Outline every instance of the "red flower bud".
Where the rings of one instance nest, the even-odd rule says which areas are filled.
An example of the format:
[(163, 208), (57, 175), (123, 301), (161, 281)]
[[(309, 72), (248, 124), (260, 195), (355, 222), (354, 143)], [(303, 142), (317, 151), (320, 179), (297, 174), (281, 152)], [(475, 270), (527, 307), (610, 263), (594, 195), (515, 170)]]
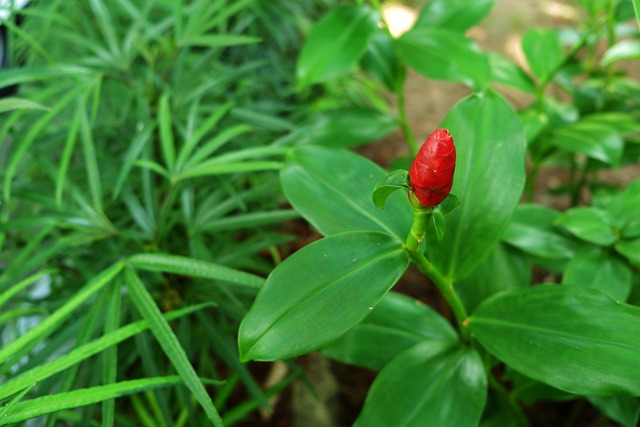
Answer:
[(417, 199), (423, 207), (435, 206), (441, 203), (449, 193), (452, 187), (456, 158), (456, 153), (453, 139), (448, 130), (439, 128), (435, 130), (427, 139), (420, 149), (412, 163), (409, 172), (410, 184)]

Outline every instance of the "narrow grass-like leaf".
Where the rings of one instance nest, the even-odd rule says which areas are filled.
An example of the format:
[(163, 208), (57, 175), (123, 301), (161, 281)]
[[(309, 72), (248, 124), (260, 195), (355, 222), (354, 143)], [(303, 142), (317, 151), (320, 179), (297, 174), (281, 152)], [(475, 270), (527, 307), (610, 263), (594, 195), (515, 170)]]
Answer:
[(159, 102), (158, 113), (159, 134), (161, 147), (161, 150), (166, 167), (169, 172), (173, 172), (175, 165), (175, 144), (173, 134), (169, 94), (165, 92), (161, 97)]
[(301, 216), (297, 211), (289, 209), (285, 210), (274, 210), (263, 212), (252, 212), (218, 219), (202, 225), (201, 230), (210, 232), (235, 230), (239, 229), (254, 228), (265, 225), (279, 223), (298, 218)]
[(77, 95), (82, 89), (81, 87), (71, 91), (64, 96), (52, 107), (50, 111), (46, 114), (34, 124), (26, 135), (18, 141), (15, 152), (11, 154), (6, 167), (4, 177), (4, 182), (3, 195), (6, 203), (10, 200), (12, 182), (20, 164), (32, 144), (35, 140), (54, 119)]
[(141, 168), (147, 169), (156, 173), (168, 179), (171, 179), (171, 174), (167, 170), (157, 163), (150, 160), (143, 159), (135, 161), (134, 165)]
[(48, 108), (38, 103), (31, 101), (27, 99), (14, 97), (9, 97), (11, 98), (0, 99), (0, 113), (18, 109), (27, 109), (48, 110)]
[(182, 166), (187, 160), (197, 145), (204, 137), (208, 133), (217, 125), (222, 118), (235, 104), (233, 101), (229, 101), (218, 108), (195, 132), (186, 142), (178, 154), (177, 164), (176, 166), (179, 171)]
[(220, 34), (213, 35), (201, 35), (185, 40), (184, 45), (189, 46), (217, 48), (257, 43), (262, 42), (262, 38), (248, 36)]
[[(95, 340), (74, 349), (67, 354), (63, 355), (52, 361), (45, 363), (33, 368), (18, 376), (16, 376), (2, 385), (0, 389), (0, 399), (4, 399), (31, 384), (42, 381), (101, 352), (142, 332), (149, 329), (149, 323), (145, 320), (141, 320), (122, 327)], [(211, 302), (190, 306), (164, 314), (167, 321), (176, 319), (190, 314), (203, 308), (212, 306)]]
[(127, 267), (124, 274), (125, 280), (134, 304), (140, 313), (149, 323), (152, 332), (160, 345), (185, 384), (193, 393), (213, 424), (219, 427), (223, 427), (221, 419), (202, 382), (196, 373), (178, 339), (163, 316), (154, 300), (136, 274), (132, 267)]
[(33, 283), (46, 276), (53, 273), (54, 270), (45, 270), (40, 272), (26, 278), (17, 283), (7, 290), (1, 293), (0, 294), (0, 308), (13, 296), (20, 292)]
[(188, 170), (180, 175), (179, 179), (182, 180), (189, 178), (227, 174), (252, 172), (274, 170), (279, 170), (282, 166), (282, 162), (274, 161), (251, 161), (232, 163), (222, 163), (213, 158), (212, 160), (204, 162)]
[(138, 392), (164, 386), (177, 385), (182, 383), (180, 376), (167, 376), (126, 381), (113, 384), (82, 389), (37, 398), (15, 404), (10, 412), (0, 421), (0, 425), (5, 425), (25, 420), (65, 409), (75, 408), (92, 404)]
[[(104, 330), (104, 336), (117, 330), (120, 322), (121, 302), (120, 282), (116, 281), (111, 285), (110, 289), (107, 289), (109, 299), (106, 308)], [(117, 344), (107, 349), (101, 354), (102, 368), (102, 384), (108, 384), (117, 382), (118, 353)], [(115, 400), (110, 399), (104, 401), (102, 405), (102, 427), (108, 427), (113, 426), (115, 421)]]
[(124, 268), (125, 262), (120, 261), (98, 274), (72, 297), (66, 303), (36, 326), (12, 342), (0, 349), (0, 364), (4, 362), (25, 346), (35, 340), (42, 341), (59, 327), (64, 321), (69, 316), (82, 304), (107, 284)]
[(24, 388), (20, 393), (15, 396), (8, 402), (1, 407), (0, 408), (0, 421), (4, 418), (7, 412), (8, 412), (13, 408), (15, 404), (22, 400), (22, 399), (36, 384), (32, 384)]
[(115, 185), (113, 190), (112, 197), (113, 200), (117, 199), (121, 191), (129, 176), (130, 172), (134, 165), (134, 162), (138, 160), (140, 154), (150, 139), (151, 134), (155, 127), (151, 125), (146, 125), (132, 140), (126, 153)]
[(115, 29), (118, 28), (112, 19), (108, 9), (102, 0), (90, 0), (89, 4), (96, 19), (97, 25), (101, 32), (113, 56), (118, 58), (120, 55), (120, 47), (121, 43), (118, 41)]
[(202, 162), (225, 144), (234, 138), (242, 134), (249, 132), (253, 129), (252, 127), (244, 124), (237, 125), (227, 128), (221, 131), (214, 137), (210, 140), (204, 143), (189, 159), (186, 163), (185, 170)]
[(56, 179), (56, 184), (55, 193), (56, 203), (59, 208), (62, 207), (62, 199), (65, 182), (68, 174), (69, 166), (77, 138), (81, 119), (79, 113), (79, 108), (71, 121), (65, 144), (60, 160), (60, 164), (58, 168), (58, 173)]
[(260, 288), (264, 284), (264, 279), (255, 275), (206, 261), (191, 258), (165, 254), (138, 254), (129, 258), (129, 263), (136, 268), (150, 271), (165, 272), (198, 277), (256, 288)]

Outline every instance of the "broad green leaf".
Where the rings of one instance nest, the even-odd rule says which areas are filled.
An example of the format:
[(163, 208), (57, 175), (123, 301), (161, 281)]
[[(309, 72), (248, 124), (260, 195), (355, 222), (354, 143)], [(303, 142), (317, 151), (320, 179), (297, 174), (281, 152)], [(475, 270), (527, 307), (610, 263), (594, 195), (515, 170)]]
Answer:
[(10, 98), (0, 99), (0, 113), (20, 109), (29, 109), (44, 110), (48, 110), (48, 108), (36, 102), (31, 101), (27, 99), (14, 97), (8, 97)]
[(445, 29), (433, 28), (418, 28), (413, 29), (394, 41), (394, 49), (399, 58), (407, 65), (426, 77), (438, 80), (454, 81), (462, 83), (477, 90), (483, 88), (490, 80), (490, 71), (488, 58), (472, 40), (456, 32)]
[(290, 133), (277, 141), (275, 145), (318, 145), (339, 148), (352, 147), (377, 140), (396, 130), (398, 126), (396, 118), (386, 113), (375, 110), (362, 108), (342, 108), (316, 112), (306, 119)]
[(639, 28), (640, 26), (640, 0), (632, 0), (633, 6), (635, 13), (636, 18)]
[(612, 221), (607, 212), (597, 208), (591, 207), (577, 207), (568, 210), (559, 215), (553, 222), (553, 225), (563, 227), (582, 240), (603, 246), (608, 246), (615, 242), (617, 239), (613, 229)]
[(405, 77), (406, 71), (396, 56), (393, 48), (392, 39), (389, 33), (381, 30), (375, 32), (369, 43), (367, 50), (361, 61), (361, 65), (364, 70), (378, 81), (383, 84), (392, 92), (396, 92), (397, 88), (401, 85)]
[(604, 54), (601, 60), (601, 65), (606, 66), (621, 60), (625, 60), (640, 59), (640, 40), (622, 40), (609, 48)]
[(396, 237), (399, 241), (404, 242), (411, 228), (412, 209), (406, 196), (397, 192), (390, 195), (383, 210), (377, 209), (371, 200), (371, 195), (375, 185), (387, 175), (381, 168), (366, 159), (351, 152), (312, 146), (297, 148), (289, 155), (280, 175), (284, 192), (291, 204), (321, 233), (328, 236), (346, 231), (368, 230), (383, 231)]
[(528, 74), (518, 66), (510, 60), (498, 54), (492, 52), (488, 54), (492, 82), (493, 81), (512, 87), (528, 93), (534, 93), (536, 89), (536, 84)]
[(531, 288), (501, 293), (481, 303), (466, 322), (472, 335), (491, 353), (514, 369), (532, 378), (572, 393), (597, 396), (616, 394), (640, 395), (640, 372), (638, 366), (640, 319), (640, 308), (620, 303), (595, 289), (580, 286), (542, 285)]
[(495, 0), (430, 0), (422, 9), (414, 26), (416, 27), (431, 28), (437, 27), (463, 33), (481, 21), (490, 11)]
[(375, 206), (381, 209), (383, 209), (385, 203), (390, 194), (399, 189), (409, 189), (409, 183), (408, 172), (405, 170), (395, 170), (385, 177), (384, 179), (377, 183), (373, 191), (372, 200)]
[(631, 183), (622, 191), (613, 197), (609, 203), (604, 207), (613, 221), (616, 228), (621, 231), (624, 237), (640, 237), (636, 236), (629, 232), (639, 227), (640, 213), (640, 180), (636, 180)]
[(581, 121), (576, 123), (561, 127), (554, 130), (549, 136), (547, 142), (551, 145), (562, 150), (573, 153), (581, 153), (612, 166), (619, 166), (621, 161), (624, 149), (624, 142), (622, 137), (616, 129), (596, 122)]
[(494, 92), (489, 90), (463, 100), (451, 109), (441, 126), (450, 130), (455, 142), (457, 154), (457, 161), (452, 191), (460, 200), (460, 206), (446, 216), (446, 233), (441, 243), (427, 235), (427, 252), (434, 265), (446, 276), (454, 281), (462, 278), (478, 266), (491, 252), (505, 229), (522, 193), (525, 176), (525, 144), (523, 131), (519, 119), (509, 104)]
[(561, 213), (540, 205), (524, 205), (518, 206), (509, 225), (502, 237), (503, 241), (527, 253), (538, 257), (550, 259), (567, 259), (572, 257), (579, 248), (579, 243), (573, 239), (565, 236), (551, 225)]
[(81, 389), (36, 398), (16, 403), (0, 421), (0, 425), (6, 425), (26, 420), (66, 409), (76, 408), (135, 393), (159, 387), (178, 385), (182, 383), (179, 376), (166, 376), (125, 381), (112, 384)]
[(372, 385), (360, 415), (353, 427), (385, 426), (404, 427), (438, 427), (442, 426), (475, 427), (479, 424), (487, 396), (487, 381), (482, 360), (478, 352), (472, 348), (453, 346), (449, 343), (437, 342), (424, 342), (407, 350), (391, 361), (380, 373)]
[(640, 398), (636, 397), (622, 396), (610, 396), (606, 397), (588, 397), (589, 402), (597, 408), (600, 412), (604, 414), (609, 418), (619, 423), (625, 427), (637, 427), (640, 419)]
[(447, 321), (439, 314), (429, 307), (410, 297), (394, 292), (388, 292), (373, 311), (360, 323), (336, 341), (323, 348), (322, 352), (327, 356), (345, 363), (352, 364), (374, 370), (380, 370), (391, 360), (405, 350), (423, 341), (442, 341), (454, 344), (458, 341), (458, 335)]
[(345, 5), (333, 9), (319, 20), (311, 30), (306, 39), (298, 58), (296, 74), (300, 85), (304, 86), (329, 80), (348, 72), (352, 67), (356, 65), (365, 52), (370, 39), (378, 29), (379, 14), (366, 5)]
[(590, 247), (582, 250), (573, 257), (568, 264), (564, 272), (562, 282), (564, 284), (596, 288), (616, 299), (622, 301), (626, 301), (631, 291), (632, 283), (632, 272), (628, 264), (614, 253), (599, 247)]
[(633, 240), (623, 240), (616, 243), (615, 248), (618, 252), (627, 258), (633, 263), (640, 266), (640, 238)]
[(548, 80), (556, 67), (563, 61), (564, 53), (557, 32), (553, 30), (549, 29), (532, 28), (523, 34), (522, 43), (522, 48), (528, 63), (531, 70), (538, 79), (543, 82)]
[(318, 349), (341, 336), (365, 318), (400, 277), (408, 265), (408, 256), (401, 243), (388, 234), (367, 231), (344, 233), (322, 239), (303, 248), (278, 265), (269, 276), (251, 308), (240, 325), (239, 342), (240, 353), (243, 360), (274, 360), (292, 357)]
[(149, 324), (150, 329), (157, 341), (184, 383), (193, 394), (201, 406), (209, 420), (217, 427), (223, 427), (220, 416), (202, 382), (195, 371), (177, 337), (167, 321), (163, 316), (150, 294), (131, 266), (125, 268), (124, 278), (132, 300), (137, 310)]
[(134, 255), (128, 259), (129, 263), (136, 268), (150, 271), (163, 272), (197, 277), (255, 288), (259, 288), (264, 284), (264, 279), (258, 276), (207, 261), (173, 255), (156, 253), (152, 254), (138, 254)]
[(546, 127), (549, 121), (547, 116), (534, 108), (528, 108), (523, 110), (517, 111), (524, 129), (527, 145), (531, 144), (540, 134)]
[(527, 287), (531, 281), (531, 263), (526, 255), (500, 241), (488, 257), (474, 270), (466, 277), (455, 283), (455, 287), (469, 313), (483, 300), (501, 291)]

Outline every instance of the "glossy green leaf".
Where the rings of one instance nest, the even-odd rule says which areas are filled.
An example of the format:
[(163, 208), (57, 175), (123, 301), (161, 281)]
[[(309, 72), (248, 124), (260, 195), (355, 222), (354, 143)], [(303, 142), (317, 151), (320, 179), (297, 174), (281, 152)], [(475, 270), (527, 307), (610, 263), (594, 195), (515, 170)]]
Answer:
[(639, 28), (640, 26), (640, 0), (632, 0), (633, 6), (635, 12), (636, 20), (638, 24)]
[(632, 272), (628, 264), (621, 258), (610, 252), (598, 247), (590, 247), (582, 250), (573, 257), (568, 264), (564, 272), (562, 282), (568, 285), (575, 285), (595, 288), (600, 290), (614, 298), (621, 301), (626, 301), (631, 291), (632, 283)]
[(594, 159), (599, 160), (612, 166), (619, 166), (621, 161), (624, 149), (624, 142), (622, 137), (618, 131), (610, 126), (588, 121), (581, 121), (574, 124), (558, 128), (551, 133), (547, 141), (551, 145), (562, 150), (573, 153), (582, 153)]
[(615, 249), (621, 254), (627, 258), (632, 262), (640, 266), (640, 238), (633, 240), (623, 240), (619, 242), (615, 245)]
[(296, 74), (299, 84), (303, 86), (329, 80), (347, 72), (356, 65), (365, 52), (370, 39), (378, 29), (379, 14), (366, 5), (344, 5), (331, 10), (316, 23), (308, 35), (298, 58)]
[(318, 145), (339, 148), (352, 147), (377, 140), (396, 130), (398, 126), (396, 118), (386, 113), (376, 110), (361, 108), (341, 108), (339, 109), (325, 110), (314, 113), (300, 124), (291, 133), (277, 141), (275, 145)]
[(386, 88), (393, 92), (401, 85), (405, 76), (406, 72), (404, 68), (397, 58), (393, 49), (392, 39), (390, 35), (387, 31), (380, 30), (375, 33), (370, 41), (366, 52), (361, 61), (361, 65), (364, 70), (378, 81), (386, 86)]
[(631, 183), (622, 191), (613, 197), (609, 203), (604, 207), (608, 212), (614, 223), (617, 229), (621, 231), (623, 236), (628, 238), (639, 237), (634, 235), (633, 230), (639, 228), (640, 214), (640, 180), (636, 180)]
[(636, 397), (622, 396), (611, 396), (607, 397), (588, 397), (589, 402), (597, 408), (600, 412), (604, 414), (609, 418), (619, 423), (625, 427), (637, 427), (640, 420), (640, 398)]
[(530, 377), (571, 393), (599, 396), (621, 393), (640, 396), (640, 372), (638, 366), (640, 319), (640, 308), (619, 303), (598, 290), (579, 286), (543, 285), (531, 288), (502, 293), (490, 298), (479, 305), (467, 321), (471, 333), (487, 350), (514, 369)]
[(409, 182), (408, 171), (400, 169), (402, 170), (396, 170), (387, 175), (384, 179), (377, 183), (373, 191), (372, 200), (375, 206), (381, 209), (383, 209), (385, 203), (390, 194), (399, 189), (409, 190)]
[(488, 54), (488, 55), (491, 72), (491, 79), (496, 82), (515, 88), (528, 93), (535, 93), (536, 85), (532, 78), (523, 70), (509, 59), (492, 52)]
[(405, 194), (397, 191), (388, 197), (384, 210), (377, 209), (371, 200), (371, 194), (377, 183), (388, 174), (373, 163), (351, 152), (312, 146), (295, 149), (288, 157), (280, 175), (285, 195), (292, 205), (319, 231), (325, 235), (331, 235), (346, 231), (368, 230), (383, 231), (397, 237), (399, 241), (404, 242), (411, 227), (412, 209)]
[(440, 210), (434, 209), (430, 217), (430, 225), (434, 231), (436, 238), (440, 241), (443, 239), (445, 231), (446, 226), (444, 214)]
[(353, 427), (385, 426), (404, 427), (439, 427), (443, 425), (461, 427), (476, 427), (479, 423), (486, 399), (487, 391), (487, 381), (481, 357), (475, 349), (453, 346), (449, 343), (435, 342), (425, 342), (408, 349), (390, 362), (380, 373), (372, 385), (360, 415)]
[(305, 247), (292, 255), (274, 269), (240, 326), (239, 337), (240, 354), (243, 360), (274, 360), (292, 357), (317, 349), (338, 338), (365, 318), (400, 277), (408, 265), (408, 256), (401, 243), (391, 236), (378, 232), (351, 232), (324, 238)]
[(394, 41), (394, 49), (399, 58), (407, 65), (427, 77), (433, 79), (459, 82), (476, 89), (480, 89), (489, 83), (491, 74), (487, 57), (472, 40), (459, 33), (445, 29), (417, 27), (406, 33)]
[(532, 72), (542, 81), (546, 81), (554, 70), (562, 61), (564, 56), (564, 52), (559, 39), (558, 34), (555, 30), (547, 29), (533, 28), (524, 33), (522, 40), (522, 49)]
[(460, 200), (460, 206), (446, 216), (446, 233), (441, 243), (428, 235), (427, 252), (434, 265), (446, 276), (454, 280), (461, 279), (479, 265), (491, 252), (497, 243), (521, 197), (525, 176), (525, 144), (523, 131), (519, 119), (509, 104), (492, 90), (469, 97), (457, 104), (449, 113), (440, 127), (448, 128), (454, 138), (457, 154), (457, 161), (452, 191)]
[(561, 213), (540, 205), (520, 205), (515, 211), (512, 220), (502, 237), (503, 241), (529, 254), (548, 259), (570, 259), (580, 247), (578, 242), (560, 233), (551, 225)]
[(605, 246), (612, 244), (617, 239), (612, 226), (612, 221), (607, 212), (597, 208), (591, 207), (577, 207), (568, 210), (559, 215), (553, 222), (554, 225), (565, 228), (577, 237), (581, 239), (598, 245)]
[(423, 341), (442, 341), (454, 344), (458, 339), (458, 335), (447, 321), (439, 314), (429, 307), (410, 297), (394, 292), (388, 292), (373, 311), (365, 319), (336, 341), (323, 348), (322, 352), (332, 358), (342, 362), (359, 366), (374, 370), (380, 370), (391, 360), (405, 350)]
[(471, 311), (483, 300), (501, 291), (527, 287), (531, 281), (531, 263), (525, 254), (499, 241), (489, 256), (470, 274), (461, 280), (455, 283), (455, 287), (467, 310)]
[(490, 11), (495, 0), (430, 0), (422, 9), (414, 25), (415, 27), (432, 28), (436, 27), (461, 32), (465, 32), (472, 27), (480, 22)]
[(640, 59), (640, 40), (622, 40), (607, 49), (601, 60), (601, 65), (606, 66), (618, 61), (625, 60)]

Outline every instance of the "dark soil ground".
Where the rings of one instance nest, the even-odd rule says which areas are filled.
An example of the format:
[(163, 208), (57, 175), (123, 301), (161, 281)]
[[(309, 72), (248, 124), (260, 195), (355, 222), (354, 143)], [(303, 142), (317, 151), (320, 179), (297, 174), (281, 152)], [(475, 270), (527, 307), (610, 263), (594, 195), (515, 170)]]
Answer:
[[(296, 381), (274, 400), (274, 413), (258, 415), (238, 425), (245, 427), (261, 426), (270, 427), (350, 427), (361, 409), (369, 388), (375, 377), (374, 372), (328, 360), (317, 352), (297, 359), (296, 363), (305, 371), (308, 379)], [(496, 0), (491, 15), (469, 34), (485, 49), (500, 53), (513, 59), (520, 64), (524, 63), (518, 47), (521, 33), (532, 26), (555, 27), (574, 24), (579, 15), (572, 1), (530, 0)], [(406, 85), (407, 108), (411, 128), (419, 141), (427, 137), (439, 124), (453, 105), (468, 94), (470, 90), (461, 85), (430, 80), (411, 72)], [(583, 399), (566, 402), (543, 402), (524, 408), (532, 427), (591, 427), (616, 425), (601, 415)], [(411, 295), (446, 315), (450, 311), (435, 289), (419, 273), (410, 269), (394, 290)], [(359, 153), (387, 168), (395, 157), (410, 154), (402, 135), (398, 132), (380, 141), (361, 148)], [(559, 208), (567, 207), (567, 198), (550, 196), (551, 190), (566, 179), (562, 170), (547, 169), (537, 181), (535, 196), (536, 202)], [(278, 378), (290, 371), (282, 363), (253, 365), (253, 369), (267, 381)], [(640, 170), (637, 166), (604, 174), (601, 179), (618, 184), (640, 178)], [(499, 86), (499, 91), (517, 108), (523, 108), (531, 102), (531, 97)], [(302, 245), (319, 237), (303, 225), (298, 223)]]

